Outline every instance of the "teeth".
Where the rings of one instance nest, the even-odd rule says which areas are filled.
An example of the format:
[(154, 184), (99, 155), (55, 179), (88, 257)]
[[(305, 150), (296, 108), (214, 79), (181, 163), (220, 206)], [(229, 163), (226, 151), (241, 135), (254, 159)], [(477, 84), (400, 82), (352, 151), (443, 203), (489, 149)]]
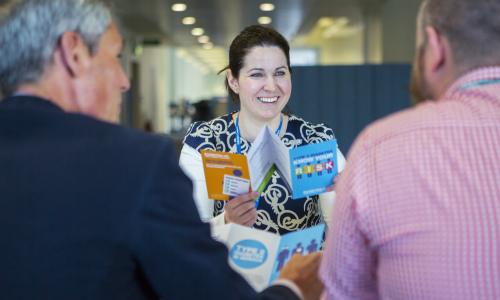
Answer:
[(277, 101), (278, 99), (278, 97), (258, 97), (257, 99), (262, 102), (267, 103), (272, 103)]

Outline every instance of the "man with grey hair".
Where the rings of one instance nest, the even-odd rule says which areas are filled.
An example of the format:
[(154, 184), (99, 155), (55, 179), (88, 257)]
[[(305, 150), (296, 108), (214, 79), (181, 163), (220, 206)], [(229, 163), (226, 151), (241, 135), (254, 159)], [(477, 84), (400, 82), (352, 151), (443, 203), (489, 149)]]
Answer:
[(283, 269), (281, 280), (258, 295), (227, 263), (227, 251), (225, 246), (211, 239), (208, 225), (201, 222), (193, 200), (190, 180), (179, 169), (173, 146), (166, 138), (141, 133), (115, 125), (118, 120), (122, 93), (129, 88), (129, 82), (120, 64), (119, 58), (123, 42), (107, 7), (97, 0), (18, 0), (2, 5), (0, 15), (0, 90), (7, 98), (0, 102), (0, 292), (2, 299), (296, 299), (313, 299), (319, 296), (321, 285), (316, 275), (320, 255), (297, 257)]
[(417, 23), (417, 51), (411, 88), (419, 105), (380, 120), (363, 131), (356, 141), (349, 155), (349, 164), (341, 176), (336, 188), (337, 196), (326, 244), (321, 270), (327, 299), (500, 299), (500, 150), (500, 0), (425, 0), (422, 4)]

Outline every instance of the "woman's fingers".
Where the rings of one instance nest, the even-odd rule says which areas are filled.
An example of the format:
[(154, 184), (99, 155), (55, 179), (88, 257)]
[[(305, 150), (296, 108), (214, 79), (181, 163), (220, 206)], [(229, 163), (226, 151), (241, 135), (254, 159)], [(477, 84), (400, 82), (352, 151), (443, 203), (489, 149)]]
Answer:
[(255, 223), (257, 214), (255, 206), (255, 200), (259, 195), (258, 191), (241, 195), (240, 195), (228, 201), (225, 206), (226, 219), (227, 221), (247, 226), (251, 226)]

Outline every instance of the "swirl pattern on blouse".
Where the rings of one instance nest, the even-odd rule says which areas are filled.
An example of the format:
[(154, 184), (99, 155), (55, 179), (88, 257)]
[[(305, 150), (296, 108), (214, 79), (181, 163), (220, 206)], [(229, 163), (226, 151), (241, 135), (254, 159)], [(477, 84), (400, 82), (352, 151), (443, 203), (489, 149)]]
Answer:
[[(294, 231), (310, 227), (323, 222), (317, 196), (293, 200), (291, 196), (291, 191), (287, 188), (279, 171), (275, 171), (261, 196), (257, 210), (257, 221), (253, 227), (282, 235)], [(206, 122), (196, 122), (191, 125), (184, 139), (184, 143), (199, 151), (207, 149), (225, 152), (237, 153), (236, 138), (236, 126), (231, 113)], [(332, 129), (322, 124), (312, 124), (290, 114), (286, 130), (281, 139), (289, 149), (304, 145), (335, 139)], [(214, 216), (221, 214), (224, 210), (225, 201), (214, 201)], [(246, 154), (252, 145), (242, 137), (241, 142), (242, 153)]]

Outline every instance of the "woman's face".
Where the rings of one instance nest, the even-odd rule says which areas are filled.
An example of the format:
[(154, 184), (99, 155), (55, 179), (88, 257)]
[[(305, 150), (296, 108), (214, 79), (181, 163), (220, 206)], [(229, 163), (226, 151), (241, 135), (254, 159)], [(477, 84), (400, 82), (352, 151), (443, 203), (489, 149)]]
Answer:
[(291, 78), (285, 54), (279, 47), (273, 46), (256, 46), (250, 50), (244, 59), (244, 62), (238, 78), (233, 78), (229, 71), (228, 77), (229, 83), (234, 92), (239, 94), (241, 109), (255, 118), (260, 119), (264, 121), (271, 120), (280, 114), (282, 110), (288, 102), (291, 92)]

